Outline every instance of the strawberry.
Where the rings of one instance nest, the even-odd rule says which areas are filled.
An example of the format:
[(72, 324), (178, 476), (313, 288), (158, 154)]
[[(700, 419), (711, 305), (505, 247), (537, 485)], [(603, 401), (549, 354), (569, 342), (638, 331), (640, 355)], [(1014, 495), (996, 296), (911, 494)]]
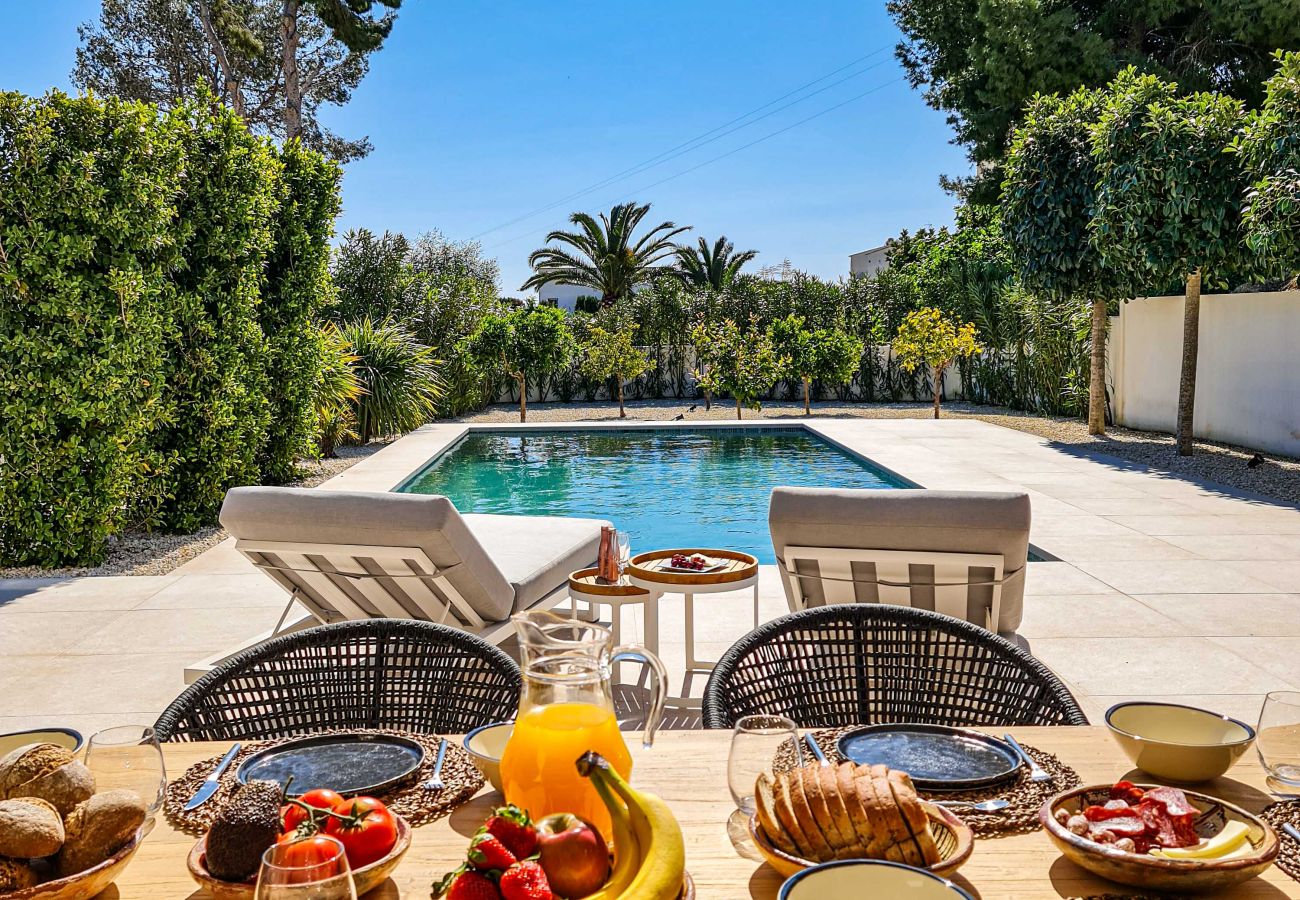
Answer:
[(478, 871), (503, 870), (508, 869), (517, 862), (517, 859), (495, 835), (481, 830), (472, 840), (468, 852), (468, 860)]
[(435, 896), (445, 898), (445, 900), (501, 900), (501, 895), (496, 886), (486, 875), (462, 868), (449, 874), (435, 889)]
[(556, 900), (541, 865), (533, 861), (525, 861), (514, 865), (502, 874), (499, 884), (501, 895), (505, 900)]
[(497, 838), (517, 860), (523, 860), (534, 855), (538, 847), (538, 836), (529, 819), (527, 813), (512, 805), (496, 809), (493, 815), (484, 823), (483, 829)]

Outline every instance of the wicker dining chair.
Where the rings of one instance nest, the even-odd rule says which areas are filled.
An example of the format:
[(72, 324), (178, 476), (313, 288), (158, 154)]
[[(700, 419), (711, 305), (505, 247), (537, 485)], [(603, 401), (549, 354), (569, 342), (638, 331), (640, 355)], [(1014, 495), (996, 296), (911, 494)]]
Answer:
[(1064, 683), (1030, 654), (1009, 641), (969, 622), (923, 609), (877, 604), (841, 604), (806, 609), (763, 624), (733, 645), (714, 668), (703, 695), (703, 721), (706, 728), (731, 727), (740, 716), (756, 713), (783, 713), (802, 727), (829, 727), (890, 722), (907, 722), (956, 726), (1085, 725), (1089, 721)]
[(511, 719), (517, 710), (521, 681), (520, 669), (510, 657), (484, 640), (453, 627), (422, 621), (381, 618), (319, 626), (279, 637), (242, 652), (200, 678), (173, 701), (154, 726), (161, 741), (263, 739), (342, 728), (392, 728), (424, 733), (462, 733), (484, 724)]

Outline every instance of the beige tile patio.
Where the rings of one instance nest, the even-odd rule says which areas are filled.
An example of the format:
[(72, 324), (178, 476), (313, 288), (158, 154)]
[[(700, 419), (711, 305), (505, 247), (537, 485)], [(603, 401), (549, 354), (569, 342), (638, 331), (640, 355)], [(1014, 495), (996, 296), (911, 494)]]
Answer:
[(1287, 560), (1255, 561), (1228, 561), (1221, 564), (1233, 570), (1265, 584), (1274, 590), (1285, 592), (1300, 592), (1300, 560)]
[(1272, 686), (1266, 687), (1264, 692), (1300, 688), (1300, 637), (1279, 637), (1275, 636), (1235, 637), (1214, 637), (1209, 640), (1242, 658), (1250, 660), (1253, 665), (1270, 673), (1276, 680)]
[(1100, 560), (1129, 561), (1142, 560), (1190, 559), (1198, 557), (1194, 552), (1157, 538), (1130, 532), (1125, 535), (1060, 534), (1046, 536), (1037, 545), (1065, 561)]
[(70, 648), (98, 633), (130, 612), (129, 611), (62, 611), (42, 612), (26, 611), (4, 617), (4, 627), (0, 629), (0, 655), (15, 656), (49, 655), (68, 652)]
[(1136, 688), (1149, 689), (1154, 693), (1218, 694), (1262, 694), (1268, 691), (1287, 688), (1289, 683), (1281, 683), (1277, 675), (1209, 639), (1197, 637), (1122, 637), (1111, 636), (1088, 638), (1053, 638), (1033, 641), (1033, 652), (1049, 666), (1091, 696), (1134, 694)]
[(1262, 532), (1257, 534), (1243, 535), (1220, 534), (1216, 535), (1168, 535), (1163, 540), (1193, 552), (1200, 558), (1222, 560), (1300, 560), (1300, 535), (1272, 534)]
[(1144, 497), (1140, 498), (1075, 498), (1069, 502), (1078, 509), (1098, 515), (1111, 517), (1124, 516), (1174, 516), (1195, 514), (1198, 510), (1182, 502), (1159, 497)]
[(1123, 622), (1136, 633), (1163, 635), (1184, 635), (1193, 633), (1177, 621), (1119, 592), (1106, 594), (1054, 594), (1026, 597), (1022, 623), (1018, 631), (1035, 647), (1039, 639), (1074, 637), (1105, 637), (1116, 634), (1116, 623)]
[(0, 716), (9, 717), (40, 715), (54, 721), (75, 715), (111, 715), (142, 710), (161, 710), (184, 689), (183, 667), (194, 660), (193, 653), (162, 650), (156, 636), (149, 642), (137, 641), (125, 649), (150, 652), (121, 652), (95, 656), (55, 655), (42, 657), (0, 658), (0, 683), (6, 687), (0, 694)]
[(279, 610), (267, 608), (183, 609), (132, 610), (121, 614), (114, 620), (66, 648), (64, 652), (71, 655), (97, 655), (142, 651), (152, 644), (165, 646), (168, 651), (190, 651), (196, 658), (217, 652), (274, 627), (279, 617)]
[[(1025, 582), (1025, 596), (1087, 594), (1102, 594), (1115, 593), (1115, 589), (1081, 570), (1073, 564), (1062, 561), (1029, 562)], [(1050, 540), (1042, 548), (1050, 552)]]
[(1131, 594), (1142, 593), (1270, 593), (1278, 588), (1222, 562), (1196, 559), (1179, 560), (1110, 561), (1104, 560), (1087, 560), (1076, 563), (1080, 569), (1116, 590)]
[(1300, 516), (1274, 515), (1270, 513), (1222, 515), (1196, 513), (1184, 515), (1117, 515), (1109, 517), (1110, 521), (1152, 536), (1179, 535), (1300, 534)]
[(0, 579), (0, 613), (36, 611), (44, 612), (79, 611), (95, 612), (132, 609), (176, 581), (180, 576), (169, 574), (162, 576), (114, 576), (55, 580), (33, 579)]
[(1223, 636), (1273, 636), (1300, 637), (1300, 594), (1267, 593), (1263, 594), (1171, 594), (1135, 594), (1135, 600), (1177, 622), (1190, 633), (1208, 637)]
[(168, 586), (137, 606), (139, 610), (219, 609), (271, 608), (282, 609), (288, 600), (288, 594), (274, 582), (263, 574), (249, 567), (249, 571), (239, 574), (222, 574), (210, 573), (187, 575), (175, 583)]

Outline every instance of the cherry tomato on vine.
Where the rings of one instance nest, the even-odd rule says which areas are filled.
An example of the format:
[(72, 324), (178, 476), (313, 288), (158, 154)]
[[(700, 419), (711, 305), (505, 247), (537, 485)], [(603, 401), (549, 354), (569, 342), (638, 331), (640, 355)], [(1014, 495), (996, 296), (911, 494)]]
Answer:
[[(300, 802), (311, 807), (324, 810), (331, 810), (337, 805), (345, 801), (342, 795), (330, 789), (315, 789), (305, 793), (296, 799)], [(281, 810), (281, 816), (284, 832), (294, 832), (308, 817), (308, 812), (294, 803), (286, 803)]]
[(374, 862), (386, 856), (395, 846), (397, 839), (397, 824), (394, 816), (381, 801), (370, 797), (358, 797), (342, 801), (334, 807), (333, 812), (338, 816), (345, 816), (346, 820), (331, 816), (326, 827), (326, 833), (336, 838), (344, 845), (350, 866), (356, 869)]

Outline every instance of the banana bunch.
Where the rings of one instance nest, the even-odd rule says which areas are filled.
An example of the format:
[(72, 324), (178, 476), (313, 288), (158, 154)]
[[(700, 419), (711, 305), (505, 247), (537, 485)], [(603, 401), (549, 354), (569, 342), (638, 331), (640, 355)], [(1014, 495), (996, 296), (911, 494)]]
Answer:
[(603, 888), (585, 900), (677, 900), (681, 893), (685, 872), (685, 850), (680, 826), (664, 801), (655, 795), (636, 791), (598, 754), (589, 751), (577, 762), (579, 773), (588, 778), (606, 806), (611, 816), (615, 858), (611, 876)]

